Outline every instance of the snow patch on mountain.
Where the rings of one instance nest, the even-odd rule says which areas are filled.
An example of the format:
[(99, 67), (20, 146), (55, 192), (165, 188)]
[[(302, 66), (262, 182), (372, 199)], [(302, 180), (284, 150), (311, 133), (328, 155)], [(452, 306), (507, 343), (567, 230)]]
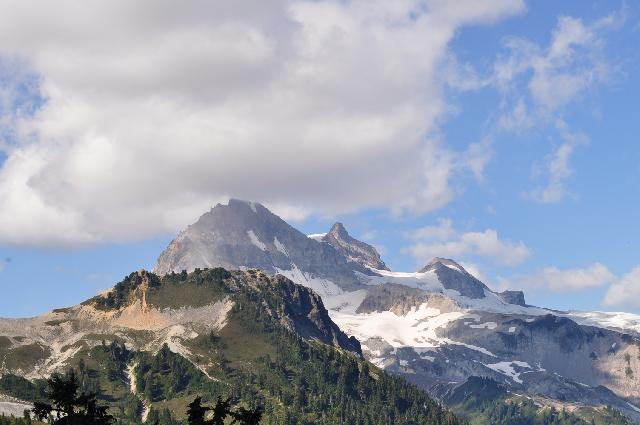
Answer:
[(446, 327), (448, 323), (458, 319), (465, 314), (460, 312), (441, 313), (439, 309), (432, 308), (423, 304), (417, 308), (412, 309), (406, 316), (399, 316), (389, 311), (365, 314), (352, 314), (341, 312), (331, 312), (332, 319), (346, 332), (362, 341), (372, 338), (381, 338), (394, 347), (416, 347), (423, 348), (436, 347), (448, 342), (446, 338), (437, 337), (436, 329)]
[(476, 329), (487, 329), (492, 330), (497, 328), (497, 323), (495, 322), (485, 322), (487, 323), (477, 324), (471, 324), (467, 325), (471, 328)]
[(323, 299), (342, 294), (345, 292), (342, 289), (330, 280), (313, 276), (309, 273), (304, 272), (294, 264), (292, 264), (292, 268), (288, 270), (276, 268), (276, 273), (284, 276), (296, 283), (310, 288), (320, 295)]
[(289, 257), (289, 255), (287, 251), (285, 246), (279, 241), (277, 237), (274, 237), (274, 244), (277, 250), (281, 252), (286, 256)]
[(338, 312), (352, 314), (356, 314), (356, 310), (360, 306), (367, 295), (368, 291), (364, 289), (350, 292), (344, 292), (339, 294), (323, 296), (325, 306), (329, 311), (330, 315), (333, 316), (333, 312)]
[(435, 272), (431, 271), (425, 272), (398, 272), (383, 270), (372, 269), (377, 275), (371, 276), (362, 274), (358, 274), (359, 279), (366, 285), (381, 285), (389, 283), (393, 283), (433, 292), (444, 292), (444, 288)]
[(455, 345), (462, 346), (489, 356), (496, 357), (493, 353), (481, 347), (452, 340), (438, 335), (436, 330), (446, 328), (448, 324), (465, 316), (466, 312), (452, 312), (442, 313), (439, 309), (428, 307), (426, 303), (411, 310), (407, 315), (401, 316), (389, 311), (363, 314), (356, 314), (337, 311), (330, 311), (331, 318), (348, 334), (353, 335), (361, 341), (366, 341), (372, 338), (382, 339), (395, 348), (411, 347), (415, 350), (440, 347), (446, 345)]
[(515, 367), (523, 368), (528, 369), (532, 369), (528, 363), (520, 361), (514, 360), (507, 362), (508, 361), (499, 362), (491, 364), (485, 364), (486, 367), (511, 378), (515, 382), (521, 384), (524, 382), (520, 379), (521, 371), (520, 373), (516, 371)]
[(259, 239), (256, 235), (253, 230), (249, 230), (248, 229), (247, 234), (252, 244), (264, 251), (268, 250), (267, 249), (266, 245), (261, 241)]
[(597, 312), (570, 311), (565, 313), (556, 313), (556, 314), (565, 316), (580, 324), (591, 326), (601, 327), (615, 330), (619, 329), (635, 331), (635, 332), (640, 333), (640, 315), (622, 312)]
[(640, 413), (640, 408), (639, 408), (632, 404), (628, 402), (627, 403), (631, 409), (632, 408), (635, 411), (639, 413)]

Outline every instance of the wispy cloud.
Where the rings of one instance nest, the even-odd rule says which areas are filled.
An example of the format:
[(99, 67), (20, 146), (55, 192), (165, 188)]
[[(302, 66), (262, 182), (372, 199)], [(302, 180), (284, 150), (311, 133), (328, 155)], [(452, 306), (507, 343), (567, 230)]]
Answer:
[(542, 203), (554, 203), (562, 201), (569, 193), (565, 182), (572, 174), (570, 160), (577, 147), (586, 143), (587, 137), (579, 131), (572, 131), (569, 124), (562, 117), (566, 109), (599, 84), (606, 83), (612, 78), (614, 68), (606, 57), (606, 32), (619, 27), (624, 20), (624, 13), (617, 12), (586, 24), (580, 17), (560, 16), (552, 33), (550, 43), (545, 47), (523, 38), (511, 38), (506, 41), (507, 54), (500, 57), (494, 68), (494, 84), (503, 95), (501, 111), (496, 123), (501, 131), (521, 132), (537, 126), (550, 126), (555, 129), (561, 142), (545, 160), (545, 166), (536, 168), (539, 174), (545, 174), (548, 182), (525, 192), (526, 198)]
[(547, 158), (543, 166), (536, 166), (535, 168), (541, 175), (546, 176), (547, 182), (545, 185), (539, 186), (524, 194), (525, 196), (538, 202), (543, 203), (555, 203), (561, 201), (568, 193), (566, 186), (566, 181), (573, 173), (570, 163), (570, 159), (577, 147), (589, 142), (585, 134), (579, 133), (572, 133), (567, 127), (565, 122), (560, 120), (555, 124), (562, 138), (562, 142)]

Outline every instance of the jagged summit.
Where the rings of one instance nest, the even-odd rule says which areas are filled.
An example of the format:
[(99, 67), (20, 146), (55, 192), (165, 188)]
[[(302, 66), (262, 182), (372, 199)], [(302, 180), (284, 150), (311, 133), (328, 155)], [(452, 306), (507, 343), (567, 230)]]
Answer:
[(336, 222), (329, 231), (321, 240), (327, 243), (334, 247), (339, 252), (343, 254), (349, 260), (377, 270), (389, 270), (385, 263), (381, 259), (380, 255), (374, 247), (358, 240), (350, 236), (342, 223)]
[(346, 238), (351, 237), (350, 236), (347, 231), (342, 222), (336, 222), (331, 228), (329, 232), (329, 234), (331, 234), (337, 237), (344, 238)]
[(435, 257), (421, 269), (418, 271), (422, 273), (437, 269), (443, 266), (447, 267), (465, 274), (470, 275), (462, 266), (453, 260), (439, 257)]
[(437, 257), (432, 260), (424, 267), (419, 271), (420, 273), (433, 272), (437, 275), (439, 280), (445, 289), (450, 289), (458, 291), (462, 295), (474, 299), (483, 298), (486, 296), (485, 291), (491, 291), (486, 285), (466, 271), (463, 267), (453, 260), (444, 258)]
[(210, 267), (223, 267), (229, 269), (242, 269), (255, 268), (270, 272), (281, 273), (290, 277), (301, 276), (311, 281), (314, 279), (329, 280), (341, 288), (353, 287), (359, 285), (355, 272), (370, 273), (368, 269), (360, 264), (351, 262), (331, 244), (323, 243), (308, 237), (290, 225), (259, 203), (230, 199), (227, 205), (218, 204), (179, 234), (159, 257), (153, 272), (161, 275), (171, 272), (192, 271), (197, 268)]

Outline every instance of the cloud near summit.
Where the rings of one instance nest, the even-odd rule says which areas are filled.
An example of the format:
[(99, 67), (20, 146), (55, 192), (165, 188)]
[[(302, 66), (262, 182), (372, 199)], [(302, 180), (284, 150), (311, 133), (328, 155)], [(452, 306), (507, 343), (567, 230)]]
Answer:
[(448, 111), (438, 71), (456, 31), (463, 25), (489, 23), (524, 10), (522, 0), (456, 1), (410, 1), (258, 1), (173, 3), (164, 1), (11, 2), (0, 17), (0, 58), (14, 67), (1, 67), (5, 110), (0, 130), (6, 160), (0, 167), (0, 242), (33, 245), (70, 245), (142, 238), (179, 229), (218, 201), (232, 196), (258, 200), (299, 217), (303, 212), (336, 213), (376, 207), (425, 212), (446, 204), (454, 195), (450, 181), (474, 159), (454, 153), (432, 135)]

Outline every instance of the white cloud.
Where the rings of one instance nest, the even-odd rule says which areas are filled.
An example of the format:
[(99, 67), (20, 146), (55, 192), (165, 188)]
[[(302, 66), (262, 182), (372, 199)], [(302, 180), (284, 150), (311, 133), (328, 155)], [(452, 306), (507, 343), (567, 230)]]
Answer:
[(462, 258), (471, 255), (489, 258), (497, 263), (510, 266), (519, 264), (532, 253), (523, 242), (515, 242), (499, 238), (497, 231), (493, 229), (487, 229), (482, 232), (459, 232), (453, 228), (451, 220), (445, 218), (436, 226), (429, 226), (418, 229), (408, 237), (418, 241), (404, 250), (409, 253), (421, 264), (425, 263), (435, 257)]
[(615, 26), (615, 22), (610, 15), (587, 25), (579, 18), (560, 16), (554, 29), (548, 46), (544, 47), (522, 38), (509, 38), (505, 44), (509, 52), (495, 63), (494, 83), (512, 102), (505, 103), (505, 109), (513, 111), (519, 118), (513, 121), (508, 120), (504, 123), (529, 123), (525, 118), (527, 104), (533, 108), (529, 113), (541, 118), (550, 118), (552, 113), (574, 101), (596, 83), (605, 82), (610, 76), (611, 70), (604, 54), (605, 40), (604, 35), (605, 31)]
[(507, 265), (517, 265), (530, 255), (530, 251), (523, 242), (514, 242), (507, 240), (501, 240), (495, 230), (489, 228), (483, 232), (469, 232), (462, 235), (460, 240), (466, 245), (470, 247), (471, 251), (478, 255), (492, 258), (499, 263)]
[(595, 263), (587, 267), (562, 270), (555, 267), (547, 267), (531, 275), (521, 275), (510, 278), (502, 278), (498, 280), (501, 288), (519, 289), (550, 290), (554, 292), (572, 292), (601, 287), (611, 283), (616, 279), (615, 275), (609, 271), (607, 267), (599, 263)]
[(415, 240), (437, 240), (441, 241), (448, 240), (456, 234), (456, 230), (454, 229), (452, 220), (447, 218), (445, 219), (440, 219), (437, 225), (426, 226), (415, 230), (407, 234), (408, 237)]
[(439, 70), (448, 54), (448, 43), (462, 25), (490, 23), (523, 10), (523, 0), (417, 1), (243, 1), (231, 2), (190, 2), (177, 4), (162, 1), (0, 2), (0, 51), (4, 57), (17, 58), (39, 77), (37, 87), (46, 101), (36, 115), (22, 114), (2, 124), (8, 158), (0, 170), (0, 242), (41, 245), (75, 244), (140, 238), (181, 228), (214, 203), (232, 196), (262, 201), (298, 218), (309, 212), (336, 213), (393, 205), (396, 210), (431, 211), (452, 200), (451, 179), (465, 166), (478, 176), (484, 159), (478, 152), (462, 162), (432, 135), (447, 112)]
[(640, 267), (636, 267), (620, 279), (615, 281), (608, 290), (603, 302), (604, 305), (611, 306), (633, 308), (637, 309), (640, 308)]

